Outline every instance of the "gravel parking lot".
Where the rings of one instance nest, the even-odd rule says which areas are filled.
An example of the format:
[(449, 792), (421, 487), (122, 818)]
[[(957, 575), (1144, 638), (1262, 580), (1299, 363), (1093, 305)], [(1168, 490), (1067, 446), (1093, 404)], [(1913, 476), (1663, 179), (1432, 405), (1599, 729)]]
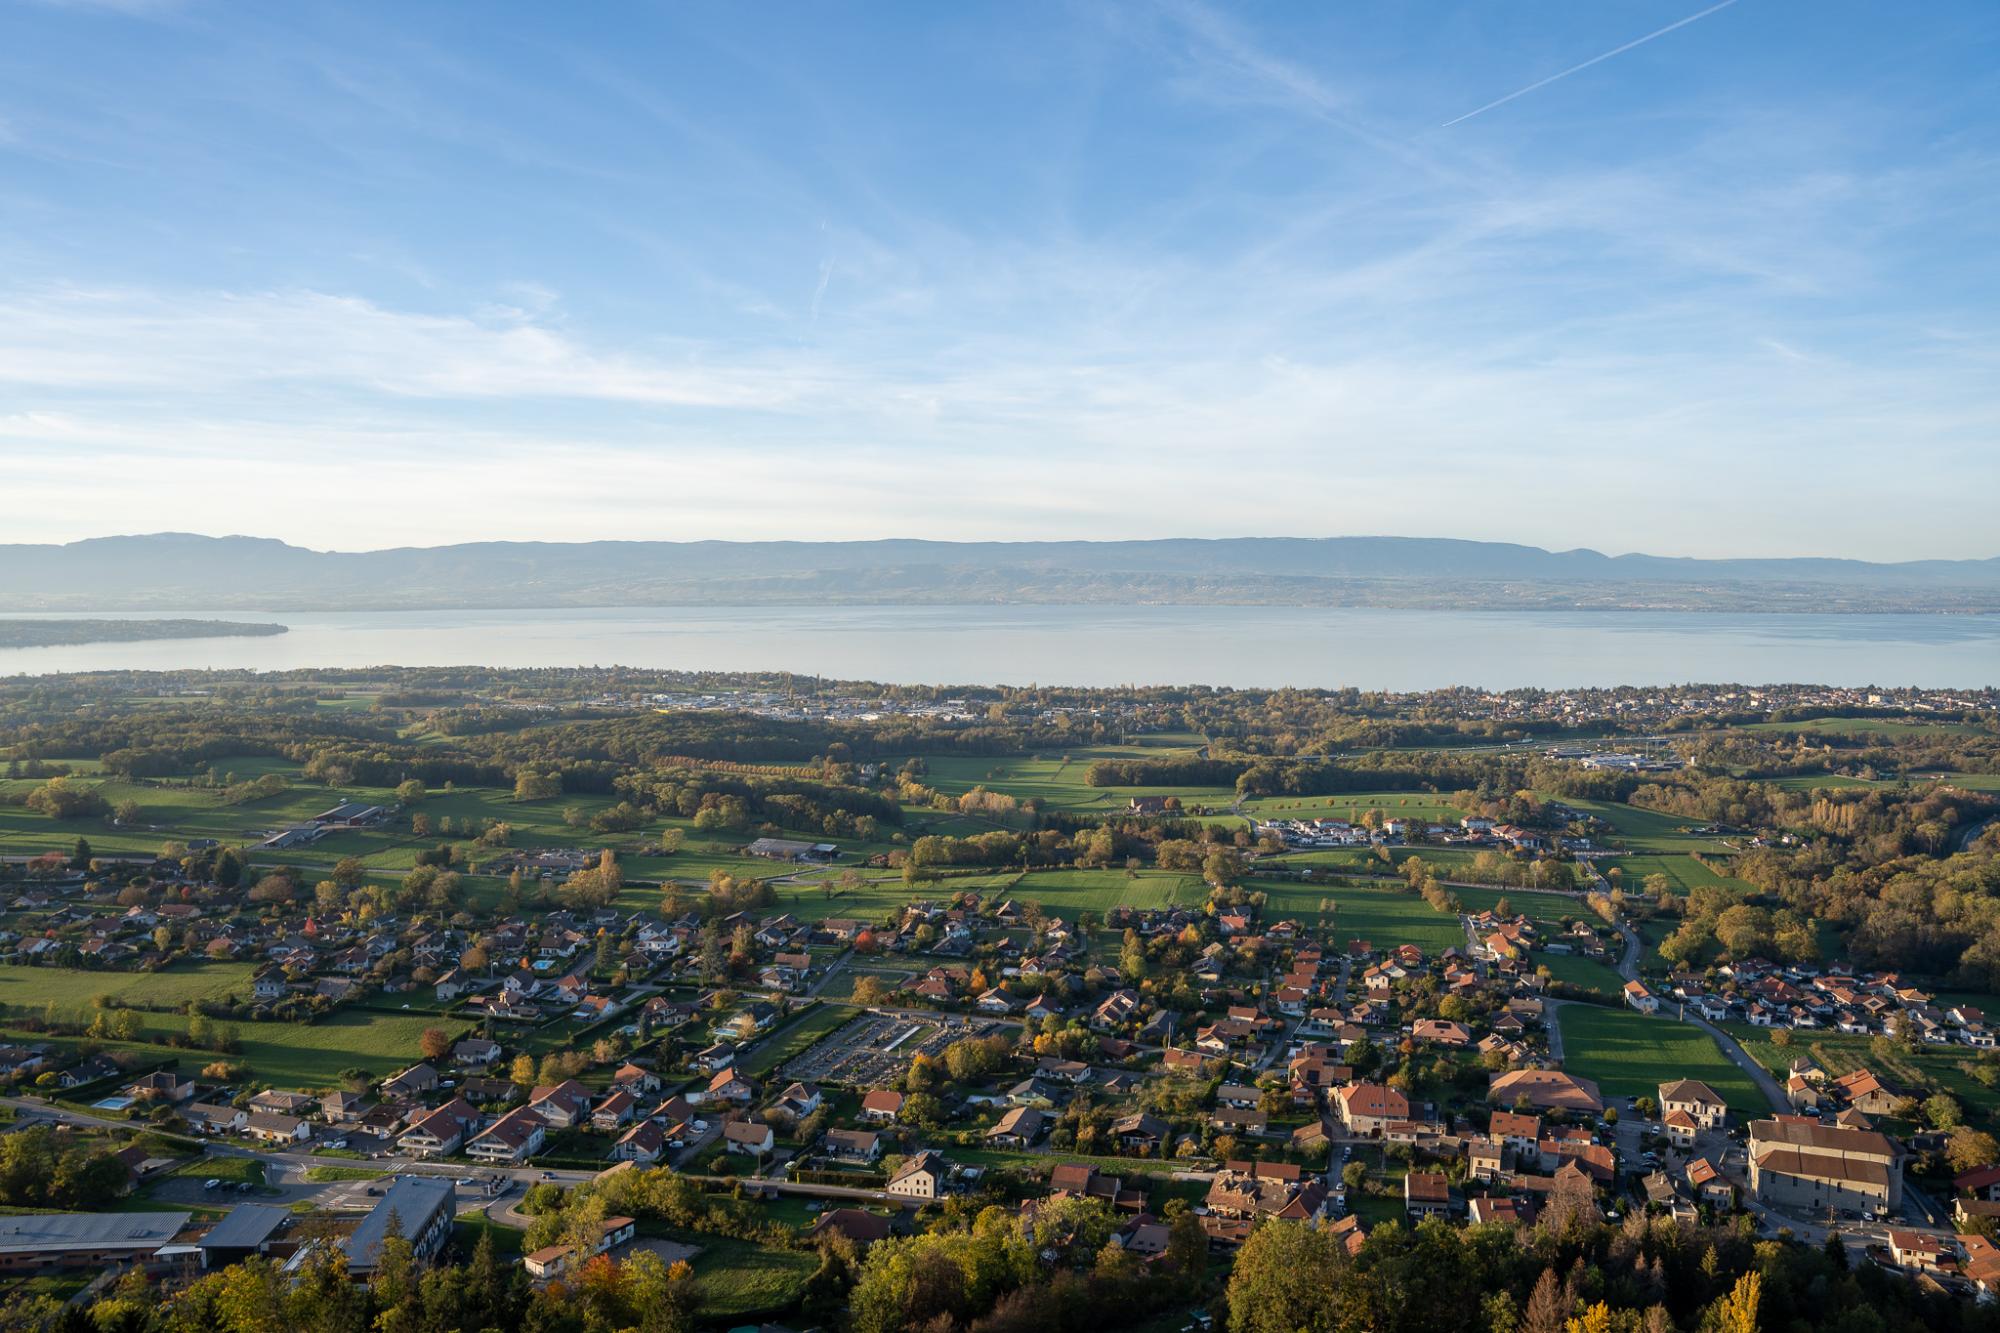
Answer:
[(976, 1022), (970, 1029), (917, 1018), (871, 1013), (851, 1021), (790, 1062), (783, 1071), (784, 1078), (870, 1087), (892, 1082), (918, 1054), (938, 1056), (946, 1047), (968, 1035), (982, 1035), (994, 1025), (987, 1022)]

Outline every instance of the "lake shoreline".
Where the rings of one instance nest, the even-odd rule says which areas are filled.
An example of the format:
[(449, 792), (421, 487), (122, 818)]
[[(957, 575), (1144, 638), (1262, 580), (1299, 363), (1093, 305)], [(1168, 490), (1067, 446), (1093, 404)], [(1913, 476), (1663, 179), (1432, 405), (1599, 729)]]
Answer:
[(141, 616), (102, 618), (71, 618), (43, 614), (27, 617), (0, 614), (0, 650), (29, 650), (117, 643), (147, 643), (198, 639), (275, 636), (289, 632), (285, 624)]
[(1488, 610), (1473, 612), (1249, 607), (960, 605), (945, 607), (872, 606), (526, 609), (298, 613), (282, 635), (0, 650), (0, 676), (113, 670), (288, 670), (385, 666), (556, 668), (612, 665), (683, 670), (774, 671), (901, 684), (1202, 684), (1257, 688), (1295, 686), (1393, 690), (1664, 685), (1692, 681), (1978, 688), (2000, 683), (2000, 617), (1978, 616)]

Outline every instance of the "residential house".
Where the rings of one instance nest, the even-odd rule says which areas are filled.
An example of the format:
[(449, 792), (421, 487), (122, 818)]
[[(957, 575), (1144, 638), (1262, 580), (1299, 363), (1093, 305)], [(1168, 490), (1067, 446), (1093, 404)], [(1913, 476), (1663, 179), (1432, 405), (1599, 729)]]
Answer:
[(1698, 1201), (1720, 1209), (1729, 1209), (1735, 1206), (1735, 1188), (1713, 1161), (1706, 1157), (1697, 1156), (1690, 1160), (1685, 1167), (1685, 1175), (1690, 1189)]
[(254, 1111), (264, 1111), (296, 1116), (309, 1114), (316, 1104), (316, 1099), (308, 1094), (278, 1090), (264, 1090), (250, 1098), (250, 1108)]
[(1111, 1130), (1122, 1148), (1129, 1152), (1143, 1152), (1148, 1155), (1156, 1155), (1171, 1137), (1171, 1125), (1151, 1113), (1141, 1112), (1122, 1117), (1113, 1123)]
[(319, 1110), (324, 1119), (331, 1124), (343, 1124), (356, 1120), (367, 1109), (368, 1103), (360, 1094), (344, 1091), (335, 1091), (319, 1099)]
[(1408, 1120), (1410, 1115), (1409, 1100), (1400, 1092), (1387, 1086), (1368, 1083), (1354, 1083), (1335, 1089), (1332, 1095), (1333, 1108), (1342, 1126), (1351, 1134), (1379, 1138), (1389, 1125)]
[(189, 1102), (180, 1107), (180, 1114), (193, 1128), (208, 1133), (220, 1133), (241, 1132), (247, 1122), (249, 1113), (242, 1108), (202, 1102)]
[(744, 1120), (730, 1120), (722, 1126), (722, 1137), (727, 1151), (758, 1156), (765, 1155), (773, 1149), (775, 1141), (771, 1126), (760, 1121)]
[(1448, 1020), (1423, 1019), (1413, 1025), (1411, 1036), (1417, 1042), (1452, 1047), (1464, 1047), (1472, 1042), (1472, 1034), (1463, 1024)]
[(1871, 1071), (1861, 1068), (1832, 1081), (1827, 1088), (1839, 1100), (1843, 1100), (1852, 1108), (1872, 1116), (1893, 1115), (1899, 1105), (1907, 1096), (1906, 1092), (1887, 1084)]
[(1454, 1201), (1448, 1178), (1441, 1172), (1410, 1171), (1404, 1178), (1405, 1210), (1411, 1218), (1448, 1217), (1452, 1210)]
[(891, 1089), (876, 1089), (865, 1094), (862, 1100), (859, 1113), (861, 1119), (872, 1124), (892, 1124), (899, 1118), (905, 1099), (905, 1094)]
[(1955, 1259), (1943, 1237), (1923, 1232), (1892, 1227), (1888, 1232), (1888, 1249), (1893, 1262), (1904, 1269), (1916, 1272), (1938, 1272)]
[(589, 1089), (573, 1078), (558, 1084), (537, 1086), (530, 1091), (528, 1105), (551, 1129), (569, 1129), (579, 1126), (590, 1114), (594, 1096)]
[(793, 1082), (782, 1092), (772, 1109), (795, 1120), (802, 1119), (819, 1110), (823, 1102), (822, 1093), (817, 1086), (801, 1082)]
[(1041, 1110), (1031, 1107), (1013, 1107), (984, 1136), (987, 1142), (1002, 1147), (1029, 1148), (1041, 1135), (1045, 1126), (1045, 1116)]
[(926, 1148), (906, 1157), (893, 1174), (885, 1187), (888, 1193), (900, 1197), (930, 1200), (941, 1197), (948, 1177), (948, 1167), (942, 1155)]
[(1523, 1106), (1544, 1112), (1556, 1111), (1595, 1115), (1603, 1113), (1604, 1103), (1594, 1082), (1558, 1071), (1541, 1069), (1518, 1069), (1495, 1075), (1490, 1083), (1488, 1099), (1496, 1105)]
[(820, 1215), (807, 1233), (810, 1238), (831, 1232), (843, 1235), (859, 1250), (864, 1250), (873, 1243), (886, 1239), (892, 1234), (893, 1224), (889, 1218), (859, 1208), (843, 1207), (828, 1210)]
[(873, 1131), (843, 1129), (828, 1129), (822, 1138), (821, 1146), (826, 1155), (839, 1160), (871, 1164), (881, 1153), (880, 1135)]
[(1475, 1225), (1498, 1223), (1515, 1226), (1527, 1225), (1533, 1220), (1533, 1206), (1512, 1198), (1495, 1196), (1480, 1196), (1468, 1201), (1468, 1220)]
[(438, 1071), (428, 1063), (419, 1063), (384, 1081), (381, 1086), (381, 1093), (384, 1098), (413, 1099), (436, 1090), (440, 1082)]
[(1705, 1083), (1690, 1078), (1660, 1084), (1658, 1098), (1662, 1114), (1669, 1115), (1675, 1112), (1685, 1113), (1699, 1130), (1714, 1130), (1722, 1128), (1727, 1114), (1727, 1105), (1723, 1098)]
[(1519, 1154), (1531, 1155), (1535, 1153), (1543, 1131), (1543, 1122), (1539, 1116), (1496, 1110), (1489, 1119), (1489, 1134)]
[(466, 1132), (481, 1122), (483, 1116), (471, 1103), (460, 1098), (455, 1098), (444, 1105), (421, 1114), (412, 1125), (397, 1141), (398, 1150), (422, 1158), (449, 1156), (458, 1152), (463, 1145)]
[(518, 1165), (540, 1152), (545, 1144), (548, 1124), (529, 1106), (512, 1110), (474, 1137), (465, 1150), (468, 1155), (487, 1161), (503, 1164)]
[(614, 1088), (591, 1112), (591, 1125), (600, 1132), (616, 1132), (633, 1119), (637, 1109), (637, 1099), (628, 1089)]
[(748, 1080), (736, 1072), (733, 1066), (718, 1069), (698, 1095), (690, 1095), (690, 1101), (700, 1104), (723, 1102), (746, 1106), (754, 1096), (754, 1090)]
[(452, 1059), (454, 1064), (462, 1068), (484, 1071), (491, 1068), (501, 1059), (503, 1051), (499, 1044), (488, 1039), (474, 1037), (459, 1041), (453, 1046)]
[[(532, 1279), (538, 1282), (548, 1281), (566, 1274), (576, 1266), (575, 1246), (570, 1245), (556, 1245), (537, 1250), (523, 1257), (522, 1264)], [(636, 1233), (636, 1220), (626, 1216), (613, 1216), (605, 1219), (601, 1225), (601, 1233), (586, 1260), (607, 1252), (631, 1241)]]
[(632, 1162), (642, 1165), (656, 1164), (664, 1154), (667, 1143), (667, 1133), (656, 1120), (648, 1119), (632, 1125), (613, 1146), (610, 1156), (615, 1160)]
[(138, 1078), (124, 1089), (125, 1095), (136, 1101), (165, 1103), (173, 1106), (191, 1100), (197, 1085), (191, 1080), (184, 1080), (171, 1071), (158, 1071)]

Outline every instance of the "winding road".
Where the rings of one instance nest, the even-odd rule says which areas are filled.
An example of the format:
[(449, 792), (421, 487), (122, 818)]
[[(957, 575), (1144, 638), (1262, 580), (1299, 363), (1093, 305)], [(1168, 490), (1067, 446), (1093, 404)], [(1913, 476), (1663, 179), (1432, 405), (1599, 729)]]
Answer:
[[(1746, 1074), (1770, 1104), (1772, 1111), (1784, 1112), (1790, 1104), (1784, 1089), (1769, 1072), (1749, 1055), (1735, 1038), (1708, 1020), (1688, 1013), (1683, 1006), (1680, 1020), (1698, 1027), (1710, 1035), (1726, 1056)], [(1628, 981), (1637, 980), (1643, 944), (1637, 932), (1621, 919), (1615, 924), (1625, 942), (1625, 949), (1618, 966), (1619, 975)]]

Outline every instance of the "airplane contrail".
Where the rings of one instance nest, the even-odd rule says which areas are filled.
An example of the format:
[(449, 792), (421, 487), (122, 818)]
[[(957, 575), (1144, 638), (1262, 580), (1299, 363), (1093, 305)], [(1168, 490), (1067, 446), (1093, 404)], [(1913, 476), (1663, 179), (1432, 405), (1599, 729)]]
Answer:
[(1449, 128), (1633, 49), (1734, 5), (1738, 0), (1721, 0), (1721, 2), (1622, 45), (1547, 77), (1444, 123), (1440, 128)]

